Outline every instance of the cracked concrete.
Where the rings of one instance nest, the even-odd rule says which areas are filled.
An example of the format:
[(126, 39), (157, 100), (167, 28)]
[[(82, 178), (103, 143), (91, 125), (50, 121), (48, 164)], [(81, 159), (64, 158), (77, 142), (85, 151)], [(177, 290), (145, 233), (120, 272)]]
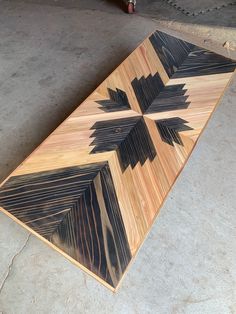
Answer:
[[(236, 313), (236, 257), (235, 174), (235, 115), (236, 77), (218, 108), (197, 147), (167, 200), (151, 232), (124, 280), (118, 293), (114, 295), (42, 242), (32, 235), (28, 242), (29, 233), (0, 212), (0, 312), (7, 314), (86, 313), (152, 313), (227, 314)], [(236, 37), (235, 24), (236, 12), (227, 8), (198, 17), (187, 17), (161, 1), (149, 1), (150, 6), (144, 9), (141, 3), (139, 15), (131, 16), (125, 15), (113, 1), (38, 0), (13, 1), (1, 0), (0, 17), (0, 180), (16, 167), (116, 66), (150, 33), (157, 27), (168, 30), (184, 39), (188, 39), (225, 55), (236, 57), (233, 50), (228, 51), (223, 46), (226, 41), (234, 42)]]
[(27, 238), (25, 242), (18, 252), (14, 255), (13, 256), (8, 267), (5, 277), (2, 282), (1, 284), (0, 282), (0, 295), (2, 291), (6, 283), (6, 282), (10, 275), (16, 258), (22, 253), (28, 243), (30, 237), (30, 233), (27, 237)]

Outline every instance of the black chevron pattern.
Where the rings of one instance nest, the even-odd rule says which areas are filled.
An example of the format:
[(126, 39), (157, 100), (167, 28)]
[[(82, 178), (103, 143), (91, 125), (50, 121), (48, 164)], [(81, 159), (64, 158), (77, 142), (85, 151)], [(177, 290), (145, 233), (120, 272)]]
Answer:
[(91, 154), (99, 153), (116, 150), (118, 154), (121, 166), (124, 171), (130, 164), (133, 169), (138, 162), (140, 162), (142, 166), (148, 158), (151, 162), (155, 158), (156, 154), (156, 151), (151, 138), (147, 127), (143, 117), (137, 116), (138, 117), (128, 118), (116, 119), (105, 121), (101, 121), (94, 124), (92, 128), (95, 130), (90, 137), (95, 138), (90, 145), (95, 147), (92, 149)]
[(189, 54), (195, 47), (195, 45), (186, 42), (182, 40), (164, 33), (159, 31), (148, 37), (151, 43), (162, 63), (162, 64), (170, 78), (178, 69), (182, 64)]
[(160, 92), (164, 87), (164, 85), (158, 73), (157, 73), (153, 76), (150, 74), (146, 79), (144, 76), (139, 79), (135, 78), (131, 83), (140, 107), (142, 113), (145, 113), (146, 111), (155, 99), (159, 94)]
[(146, 111), (145, 114), (149, 114), (159, 112), (163, 112), (175, 110), (186, 109), (190, 104), (191, 103), (187, 101), (188, 97), (187, 93), (187, 89), (184, 89), (185, 84), (178, 84), (174, 85), (166, 86), (153, 101)]
[(116, 89), (116, 91), (112, 90), (113, 89), (108, 88), (108, 91), (110, 99), (97, 101), (101, 106), (99, 108), (106, 112), (111, 112), (127, 110), (131, 109), (127, 96), (125, 92), (119, 89)]
[(103, 279), (112, 286), (115, 287), (118, 283), (131, 258), (129, 247), (112, 178), (108, 164), (106, 163), (91, 164), (84, 166), (66, 168), (16, 177), (12, 177), (1, 189), (0, 194), (0, 205), (35, 231), (46, 238), (83, 265)]
[(230, 59), (223, 56), (217, 54), (211, 51), (199, 47), (181, 40), (174, 37), (158, 31), (149, 37), (151, 43), (162, 63), (166, 71), (170, 78), (178, 78), (196, 76), (217, 74), (222, 73), (233, 72), (236, 66), (236, 62), (234, 62)]
[(236, 62), (234, 62), (230, 59), (207, 50), (199, 47), (195, 47), (189, 54), (188, 56), (182, 64), (174, 74), (172, 78), (178, 78), (195, 76), (210, 75), (218, 74), (223, 73), (233, 72), (236, 66)]
[(188, 122), (178, 117), (174, 117), (174, 118), (165, 119), (157, 120), (156, 123), (159, 133), (163, 141), (168, 144), (174, 147), (174, 143), (178, 144), (183, 146), (183, 143), (179, 134), (178, 133), (182, 131), (185, 131), (192, 130), (192, 128), (184, 124), (188, 123)]

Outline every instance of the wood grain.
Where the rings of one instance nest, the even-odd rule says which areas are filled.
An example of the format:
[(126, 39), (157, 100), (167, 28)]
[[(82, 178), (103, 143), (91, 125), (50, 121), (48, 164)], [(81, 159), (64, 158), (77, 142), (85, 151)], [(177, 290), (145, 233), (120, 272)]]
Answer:
[(113, 290), (117, 288), (124, 274), (150, 229), (168, 193), (185, 164), (232, 76), (236, 66), (234, 61), (161, 32), (157, 31), (148, 38), (71, 114), (0, 186), (0, 209), (91, 275)]

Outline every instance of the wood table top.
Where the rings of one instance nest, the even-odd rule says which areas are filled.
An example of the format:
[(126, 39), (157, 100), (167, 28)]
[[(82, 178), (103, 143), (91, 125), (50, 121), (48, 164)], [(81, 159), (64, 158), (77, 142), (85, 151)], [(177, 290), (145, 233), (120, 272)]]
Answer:
[(109, 288), (116, 291), (123, 276), (149, 231), (167, 195), (184, 166), (196, 143), (223, 94), (236, 68), (236, 62), (212, 52), (159, 31), (147, 38), (35, 151), (0, 185), (0, 209), (9, 216)]

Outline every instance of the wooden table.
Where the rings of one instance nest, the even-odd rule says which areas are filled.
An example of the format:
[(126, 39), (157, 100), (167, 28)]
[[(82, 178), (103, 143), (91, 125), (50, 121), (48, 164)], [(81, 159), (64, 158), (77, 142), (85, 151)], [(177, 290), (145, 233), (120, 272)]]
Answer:
[(234, 72), (236, 63), (231, 60), (161, 32), (157, 31), (144, 41), (40, 146), (2, 183), (0, 190), (0, 207), (2, 211), (112, 290), (117, 289), (128, 267), (148, 233), (168, 193), (185, 164), (220, 99)]

